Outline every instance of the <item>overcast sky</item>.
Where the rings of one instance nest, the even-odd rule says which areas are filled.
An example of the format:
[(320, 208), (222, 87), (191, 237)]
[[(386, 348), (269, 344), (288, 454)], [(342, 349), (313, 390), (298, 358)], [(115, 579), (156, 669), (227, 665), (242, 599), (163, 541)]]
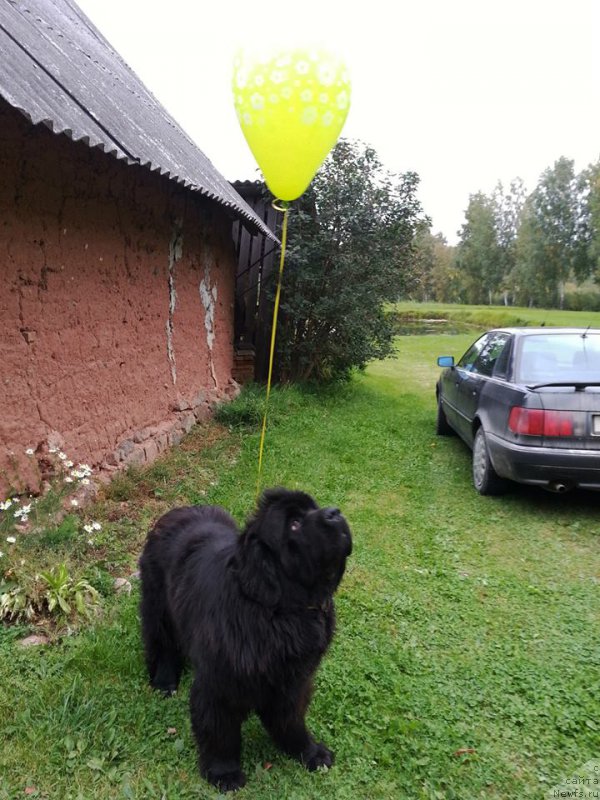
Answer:
[(266, 48), (293, 35), (295, 42), (324, 43), (346, 56), (352, 79), (352, 107), (342, 135), (363, 140), (375, 148), (386, 167), (395, 173), (414, 169), (421, 178), (420, 199), (436, 231), (455, 243), (470, 193), (491, 192), (499, 179), (506, 184), (519, 175), (532, 191), (540, 174), (562, 155), (574, 159), (578, 170), (600, 159), (600, 0), (364, 0), (352, 4), (347, 0), (305, 0), (287, 3), (276, 0), (168, 0), (78, 0), (80, 6), (183, 128), (228, 180), (257, 178), (256, 165), (239, 128), (233, 108), (231, 86), (233, 54), (239, 45), (263, 42)]

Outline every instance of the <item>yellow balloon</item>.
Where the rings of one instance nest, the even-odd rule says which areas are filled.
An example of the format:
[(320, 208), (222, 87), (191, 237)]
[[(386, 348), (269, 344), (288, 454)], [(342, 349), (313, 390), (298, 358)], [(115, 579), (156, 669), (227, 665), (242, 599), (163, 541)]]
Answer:
[(284, 201), (294, 200), (304, 192), (339, 136), (349, 111), (351, 90), (348, 72), (343, 62), (336, 56), (322, 49), (312, 48), (280, 51), (256, 58), (242, 52), (235, 57), (233, 83), (234, 103), (241, 128), (269, 188), (275, 197)]

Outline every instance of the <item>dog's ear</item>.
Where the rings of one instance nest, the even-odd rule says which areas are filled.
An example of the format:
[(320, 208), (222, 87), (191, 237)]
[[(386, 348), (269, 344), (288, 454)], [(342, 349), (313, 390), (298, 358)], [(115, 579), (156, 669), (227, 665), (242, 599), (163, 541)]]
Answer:
[(288, 517), (297, 515), (301, 516), (308, 511), (319, 508), (311, 496), (303, 492), (290, 490), (280, 487), (264, 490), (258, 501), (256, 510), (253, 516), (248, 520), (246, 528), (248, 532), (255, 531), (259, 539), (274, 551), (279, 552)]
[(261, 542), (254, 531), (248, 530), (240, 539), (240, 547), (237, 554), (235, 567), (243, 594), (250, 599), (264, 606), (271, 607), (277, 605), (281, 597), (281, 587), (278, 575), (276, 559), (270, 549)]
[(290, 490), (283, 487), (274, 487), (264, 491), (258, 501), (257, 516), (264, 515), (271, 507), (276, 506), (286, 507), (293, 506), (307, 510), (317, 508), (317, 504), (311, 496), (304, 492), (294, 490)]

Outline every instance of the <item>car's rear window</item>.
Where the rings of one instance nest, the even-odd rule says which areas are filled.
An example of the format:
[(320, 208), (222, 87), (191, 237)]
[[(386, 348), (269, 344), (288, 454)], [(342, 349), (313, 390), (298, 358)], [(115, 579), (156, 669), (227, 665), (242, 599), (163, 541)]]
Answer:
[(528, 335), (522, 339), (520, 356), (517, 367), (517, 380), (522, 383), (565, 382), (571, 380), (581, 382), (600, 382), (600, 333), (571, 333)]

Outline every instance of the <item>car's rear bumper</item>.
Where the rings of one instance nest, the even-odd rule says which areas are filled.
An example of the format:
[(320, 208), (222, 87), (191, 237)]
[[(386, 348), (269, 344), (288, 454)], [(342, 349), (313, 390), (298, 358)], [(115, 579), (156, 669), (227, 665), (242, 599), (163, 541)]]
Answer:
[(546, 446), (526, 446), (509, 442), (489, 432), (486, 439), (494, 468), (499, 475), (517, 482), (538, 485), (552, 488), (558, 484), (567, 488), (577, 488), (600, 490), (600, 449), (592, 450), (554, 448)]

